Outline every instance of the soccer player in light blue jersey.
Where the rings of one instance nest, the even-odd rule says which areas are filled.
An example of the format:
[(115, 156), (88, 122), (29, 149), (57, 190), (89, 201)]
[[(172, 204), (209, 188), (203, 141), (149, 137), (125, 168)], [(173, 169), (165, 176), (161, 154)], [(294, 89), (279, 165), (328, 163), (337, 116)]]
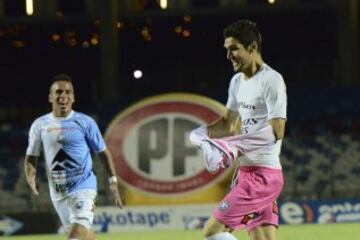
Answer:
[(118, 189), (117, 178), (111, 153), (106, 147), (100, 131), (95, 121), (90, 117), (82, 113), (74, 111), (72, 107), (75, 101), (73, 84), (70, 76), (63, 74), (59, 74), (54, 77), (53, 82), (50, 88), (49, 101), (52, 106), (53, 111), (38, 118), (32, 123), (29, 134), (29, 140), (25, 160), (25, 172), (27, 182), (33, 194), (39, 195), (36, 186), (36, 168), (38, 159), (42, 151), (45, 159), (51, 199), (61, 221), (68, 233), (69, 240), (95, 240), (95, 235), (91, 228), (93, 223), (94, 211), (94, 202), (97, 192), (96, 176), (93, 171), (91, 152), (95, 152), (104, 163), (110, 176), (109, 178), (110, 188), (113, 194), (116, 206), (122, 208), (123, 206)]

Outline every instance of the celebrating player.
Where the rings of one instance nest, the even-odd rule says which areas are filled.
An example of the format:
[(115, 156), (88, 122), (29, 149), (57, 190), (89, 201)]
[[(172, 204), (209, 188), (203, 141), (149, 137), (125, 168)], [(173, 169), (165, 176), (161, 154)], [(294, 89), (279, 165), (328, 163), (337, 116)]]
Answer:
[[(278, 215), (276, 201), (283, 187), (283, 176), (279, 156), (285, 129), (287, 101), (286, 87), (282, 76), (263, 61), (261, 53), (262, 41), (260, 33), (255, 23), (248, 20), (239, 20), (224, 28), (224, 46), (227, 52), (227, 57), (231, 62), (236, 74), (232, 77), (229, 88), (227, 106), (227, 112), (215, 122), (195, 131), (198, 136), (203, 136), (191, 141), (201, 147), (205, 153), (208, 153), (208, 169), (216, 170), (219, 165), (225, 167), (224, 160), (219, 157), (236, 158), (237, 150), (221, 143), (224, 151), (213, 151), (221, 149), (215, 146), (217, 139), (238, 134), (237, 130), (239, 126), (242, 134), (258, 138), (257, 133), (270, 133), (265, 129), (271, 129), (275, 143), (264, 149), (248, 154), (240, 154), (237, 177), (234, 181), (231, 190), (214, 210), (212, 215), (204, 227), (204, 235), (206, 240), (232, 240), (236, 239), (230, 232), (234, 230), (246, 228), (252, 240), (275, 240), (278, 223)], [(247, 149), (252, 149), (251, 144), (259, 144), (250, 141)], [(264, 142), (272, 138), (264, 137)], [(245, 135), (242, 139), (246, 139)]]
[(42, 151), (46, 162), (46, 168), (48, 177), (51, 199), (63, 225), (67, 231), (70, 240), (95, 240), (95, 235), (91, 228), (93, 223), (94, 211), (94, 201), (97, 193), (96, 178), (92, 169), (92, 162), (91, 151), (97, 153), (100, 159), (104, 161), (109, 174), (109, 184), (117, 207), (123, 207), (118, 188), (117, 179), (111, 154), (106, 148), (103, 138), (97, 125), (93, 119), (82, 113), (74, 111), (72, 107), (75, 101), (73, 84), (70, 76), (61, 73), (53, 78), (53, 82), (50, 88), (49, 101), (52, 106), (53, 111), (38, 118), (32, 123), (29, 134), (29, 140), (25, 160), (25, 172), (27, 182), (34, 195), (39, 195), (36, 185), (36, 171), (37, 161)]

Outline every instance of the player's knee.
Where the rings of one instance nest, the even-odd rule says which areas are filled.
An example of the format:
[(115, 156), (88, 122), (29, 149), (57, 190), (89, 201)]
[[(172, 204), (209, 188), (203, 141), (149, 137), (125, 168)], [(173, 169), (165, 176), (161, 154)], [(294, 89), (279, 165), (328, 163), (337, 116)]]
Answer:
[(210, 237), (210, 236), (215, 234), (217, 232), (212, 231), (212, 229), (206, 228), (203, 229), (203, 234), (204, 238), (206, 238)]
[(250, 236), (252, 240), (275, 240), (277, 239), (276, 234), (276, 230), (277, 230), (276, 226), (269, 224), (265, 224), (255, 228), (254, 230), (250, 232)]
[(206, 225), (205, 225), (203, 229), (203, 236), (206, 238), (214, 234), (215, 232), (212, 228)]
[(88, 230), (86, 240), (96, 240), (96, 237), (94, 231), (90, 230)]
[(87, 235), (87, 231), (88, 231), (85, 227), (79, 224), (75, 223), (71, 225), (69, 232), (69, 239), (77, 239), (81, 240), (83, 239), (85, 240)]
[(207, 238), (217, 233), (223, 232), (225, 228), (222, 224), (218, 223), (215, 218), (211, 217), (206, 223), (203, 229), (203, 235), (206, 239)]
[(277, 230), (277, 227), (273, 225), (269, 224), (270, 225), (265, 225), (264, 234), (265, 239), (268, 240), (276, 240), (277, 238), (276, 234)]

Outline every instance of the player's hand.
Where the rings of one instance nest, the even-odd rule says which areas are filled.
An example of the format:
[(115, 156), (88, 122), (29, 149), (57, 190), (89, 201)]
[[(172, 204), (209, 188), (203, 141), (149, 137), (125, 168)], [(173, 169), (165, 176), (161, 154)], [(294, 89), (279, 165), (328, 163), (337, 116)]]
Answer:
[(26, 173), (26, 180), (33, 194), (37, 196), (39, 195), (39, 193), (36, 186), (36, 170), (35, 168), (31, 166), (27, 166)]
[(112, 192), (114, 198), (115, 206), (120, 208), (122, 209), (124, 207), (119, 193), (118, 186), (117, 182), (114, 182), (110, 184), (110, 188)]

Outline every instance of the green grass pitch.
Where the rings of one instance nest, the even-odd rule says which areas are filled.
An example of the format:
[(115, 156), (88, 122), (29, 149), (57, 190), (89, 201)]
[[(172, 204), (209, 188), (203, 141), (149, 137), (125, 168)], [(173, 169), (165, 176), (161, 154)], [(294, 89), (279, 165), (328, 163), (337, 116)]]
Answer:
[[(285, 225), (281, 226), (278, 232), (278, 240), (356, 240), (360, 239), (360, 223), (350, 223), (346, 224), (327, 224), (317, 225), (313, 224), (301, 225)], [(134, 232), (111, 234), (98, 234), (97, 239), (100, 240), (203, 240), (201, 233), (198, 229), (197, 231), (171, 231), (141, 232)], [(66, 240), (66, 236), (46, 235), (33, 235), (31, 236), (1, 237), (0, 239), (15, 240)], [(245, 231), (241, 231), (235, 233), (239, 240), (249, 239)]]

